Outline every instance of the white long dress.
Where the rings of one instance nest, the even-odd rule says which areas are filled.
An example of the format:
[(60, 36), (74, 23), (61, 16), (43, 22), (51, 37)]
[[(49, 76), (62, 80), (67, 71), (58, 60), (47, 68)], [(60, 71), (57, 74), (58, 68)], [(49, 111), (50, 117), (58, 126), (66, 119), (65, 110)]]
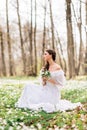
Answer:
[(41, 85), (38, 85), (34, 83), (30, 83), (25, 86), (21, 95), (21, 96), (16, 104), (16, 107), (23, 108), (28, 108), (32, 110), (39, 110), (43, 109), (45, 111), (49, 113), (58, 111), (62, 111), (71, 110), (75, 108), (76, 107), (81, 105), (81, 103), (77, 102), (79, 103), (71, 103), (70, 101), (66, 100), (62, 100), (61, 97), (61, 93), (60, 91), (61, 89), (64, 85), (65, 78), (64, 76), (64, 72), (62, 70), (58, 70), (58, 71), (51, 72), (51, 78), (55, 80), (57, 84), (55, 85), (49, 82), (47, 82), (45, 86)]

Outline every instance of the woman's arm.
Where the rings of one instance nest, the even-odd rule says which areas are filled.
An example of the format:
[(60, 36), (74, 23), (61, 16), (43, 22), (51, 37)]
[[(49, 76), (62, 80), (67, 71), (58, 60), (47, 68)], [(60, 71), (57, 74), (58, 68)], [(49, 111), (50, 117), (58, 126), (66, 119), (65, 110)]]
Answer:
[(47, 82), (46, 81), (50, 82), (54, 84), (58, 84), (54, 79), (46, 77), (42, 78), (43, 82)]
[(57, 85), (64, 86), (65, 81), (65, 77), (63, 75), (59, 75), (61, 76), (57, 77), (57, 80), (56, 78), (54, 79), (50, 78), (46, 78), (46, 82), (47, 81), (53, 84)]

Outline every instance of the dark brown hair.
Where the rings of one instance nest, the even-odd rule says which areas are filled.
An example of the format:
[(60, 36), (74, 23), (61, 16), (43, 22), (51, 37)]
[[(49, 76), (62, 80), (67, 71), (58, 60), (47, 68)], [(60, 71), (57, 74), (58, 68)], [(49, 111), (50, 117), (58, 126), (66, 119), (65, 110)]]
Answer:
[[(46, 52), (48, 52), (51, 56), (52, 54), (52, 58), (54, 62), (56, 58), (56, 52), (55, 51), (51, 49), (47, 49)], [(45, 69), (48, 70), (49, 68), (49, 62), (47, 62), (45, 66)]]

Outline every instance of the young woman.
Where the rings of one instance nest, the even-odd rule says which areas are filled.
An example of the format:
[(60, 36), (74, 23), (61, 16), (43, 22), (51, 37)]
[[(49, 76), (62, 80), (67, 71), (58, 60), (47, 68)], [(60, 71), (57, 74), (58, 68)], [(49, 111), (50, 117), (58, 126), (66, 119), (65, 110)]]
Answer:
[[(39, 85), (32, 83), (30, 83), (24, 87), (22, 94), (17, 103), (16, 106), (20, 108), (28, 108), (32, 110), (37, 110), (41, 109), (49, 113), (51, 112), (60, 111), (71, 110), (75, 108), (76, 107), (82, 105), (79, 103), (71, 103), (70, 101), (66, 100), (62, 100), (61, 97), (61, 93), (60, 91), (61, 89), (64, 85), (65, 80), (64, 73), (60, 66), (55, 62), (56, 58), (56, 54), (54, 50), (49, 49), (47, 50), (46, 50), (43, 57), (46, 63), (43, 69), (42, 68), (42, 73), (46, 72), (50, 72), (50, 76), (41, 76), (42, 80), (41, 84)], [(44, 69), (45, 71), (43, 71)]]

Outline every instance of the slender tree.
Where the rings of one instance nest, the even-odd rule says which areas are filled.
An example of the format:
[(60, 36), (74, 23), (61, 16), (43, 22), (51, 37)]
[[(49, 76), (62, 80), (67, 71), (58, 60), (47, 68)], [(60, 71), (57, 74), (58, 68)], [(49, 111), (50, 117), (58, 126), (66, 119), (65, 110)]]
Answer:
[[(78, 71), (78, 59), (77, 50), (78, 44), (76, 44), (76, 39), (74, 37), (74, 41), (75, 45), (74, 44), (75, 48), (74, 47), (75, 52), (74, 55), (75, 53), (75, 72), (77, 76), (79, 72)], [(73, 2), (72, 3), (72, 8), (74, 16), (76, 22), (75, 24), (74, 22), (74, 27), (76, 23), (77, 24), (77, 28), (79, 24), (78, 25), (78, 21), (75, 9)], [(75, 35), (76, 37), (76, 33), (74, 31)], [(76, 32), (76, 29), (75, 30)]]
[(58, 41), (56, 39), (56, 44), (57, 52), (59, 60), (59, 65), (60, 63), (61, 68), (63, 68), (62, 60), (60, 55), (58, 45)]
[(23, 39), (22, 32), (21, 21), (19, 11), (19, 0), (16, 0), (17, 4), (17, 9), (18, 23), (20, 36), (21, 50), (22, 54), (23, 68), (23, 73), (26, 74), (26, 63), (25, 60), (26, 62), (25, 58), (25, 54), (23, 44)]
[(33, 75), (33, 42), (32, 41), (33, 37), (32, 33), (33, 34), (32, 26), (33, 24), (33, 1), (31, 0), (31, 21), (30, 34), (30, 50), (29, 48), (30, 54), (30, 75)]
[(1, 29), (0, 30), (0, 39), (1, 47), (1, 51), (2, 63), (2, 72), (5, 77), (6, 75), (6, 67), (5, 59), (5, 55), (4, 51), (5, 53), (4, 48), (3, 35), (3, 33)]
[(73, 34), (72, 27), (71, 14), (71, 0), (66, 0), (66, 16), (67, 30), (67, 45), (68, 59), (69, 73), (69, 78), (71, 78), (75, 76), (75, 66), (74, 53), (74, 45)]
[(12, 61), (12, 57), (11, 46), (10, 33), (9, 29), (9, 25), (8, 12), (8, 0), (6, 0), (6, 15), (7, 29), (7, 39), (8, 47), (9, 61), (9, 72), (12, 77), (13, 73), (13, 71), (12, 70), (13, 66), (12, 63), (13, 65)]
[(36, 42), (36, 35), (37, 23), (37, 7), (36, 0), (35, 1), (35, 22), (34, 35), (34, 48), (35, 60), (35, 75), (37, 75), (37, 55)]
[[(86, 29), (86, 44), (85, 57), (85, 74), (87, 74), (87, 27)], [(87, 26), (87, 0), (86, 1), (85, 7), (86, 17), (86, 28)]]
[(46, 40), (46, 0), (45, 0), (44, 11), (44, 25), (43, 29), (44, 27), (43, 32), (43, 39), (42, 48), (42, 52), (44, 55), (45, 46), (46, 42), (45, 44)]
[(55, 49), (54, 38), (54, 23), (53, 19), (52, 6), (52, 2), (51, 1), (53, 0), (47, 0), (49, 1), (50, 13), (51, 26), (52, 36), (52, 48)]
[[(78, 65), (74, 67), (77, 69), (75, 69), (76, 71), (77, 76), (81, 71), (81, 68), (83, 73), (83, 67), (84, 59), (83, 54), (83, 50), (84, 46), (83, 48), (82, 34), (82, 5), (80, 0), (79, 3), (80, 1), (79, 12), (79, 16), (77, 19), (75, 10), (74, 6), (73, 2), (72, 4), (74, 15), (77, 25), (79, 31), (80, 43), (79, 52), (79, 56), (76, 55), (75, 58), (75, 63)], [(78, 60), (76, 60), (76, 57), (78, 57)], [(76, 52), (75, 51), (75, 53), (76, 53)]]
[(28, 62), (28, 66), (27, 73), (29, 75), (31, 75), (31, 61), (32, 63), (31, 58), (32, 55), (31, 54), (31, 49), (30, 45), (31, 41), (31, 30), (29, 22), (27, 26), (28, 34), (28, 39), (29, 39), (28, 43), (29, 47), (28, 48), (29, 54), (28, 58), (29, 56), (28, 60), (29, 58)]
[[(62, 65), (62, 68), (64, 69), (65, 73), (67, 71), (67, 65), (66, 65), (66, 61), (64, 57), (64, 54), (63, 54), (62, 43), (61, 43), (60, 37), (59, 37), (58, 31), (55, 32), (57, 33), (57, 40), (58, 40), (58, 43), (60, 47), (61, 54), (63, 59), (63, 62), (64, 62), (64, 66)], [(62, 60), (60, 59), (60, 61)], [(61, 64), (62, 64), (62, 63)]]
[[(43, 23), (44, 21), (43, 26), (43, 36), (42, 49), (42, 54), (43, 56), (46, 46), (46, 12), (47, 8), (46, 10), (47, 6), (46, 0), (44, 2), (44, 19)], [(44, 65), (44, 61), (42, 61), (41, 64)]]
[(81, 8), (82, 10), (81, 4), (81, 0), (80, 3), (79, 12), (80, 14), (79, 19), (78, 26), (80, 37), (80, 42), (79, 55), (79, 61), (77, 62), (79, 62), (77, 70), (77, 75), (80, 71), (80, 68), (83, 67), (83, 48), (82, 35), (82, 15)]

